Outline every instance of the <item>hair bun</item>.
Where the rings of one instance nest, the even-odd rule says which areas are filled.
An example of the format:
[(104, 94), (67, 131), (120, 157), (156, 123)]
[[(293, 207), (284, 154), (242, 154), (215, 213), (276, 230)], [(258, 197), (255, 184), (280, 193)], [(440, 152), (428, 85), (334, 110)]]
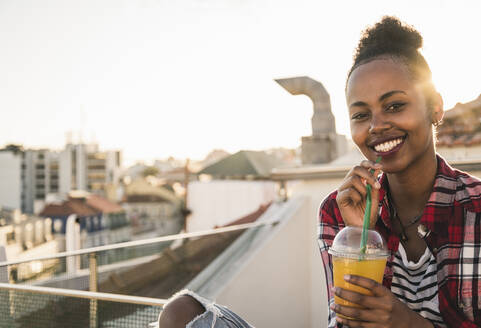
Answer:
[(385, 54), (404, 55), (408, 56), (422, 47), (423, 39), (419, 32), (411, 26), (402, 23), (398, 18), (391, 16), (384, 16), (381, 21), (377, 23), (373, 26), (368, 28), (363, 32), (354, 56), (356, 62), (358, 63), (364, 59)]

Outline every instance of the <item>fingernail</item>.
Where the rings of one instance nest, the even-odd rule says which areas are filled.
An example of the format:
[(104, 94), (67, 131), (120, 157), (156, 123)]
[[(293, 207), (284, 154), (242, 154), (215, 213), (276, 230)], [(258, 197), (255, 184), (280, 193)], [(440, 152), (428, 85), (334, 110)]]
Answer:
[(376, 189), (380, 189), (381, 187), (380, 183), (377, 181), (376, 181), (374, 185), (374, 186)]
[(347, 274), (348, 275), (344, 275), (344, 280), (346, 281), (350, 281), (351, 279), (351, 275)]

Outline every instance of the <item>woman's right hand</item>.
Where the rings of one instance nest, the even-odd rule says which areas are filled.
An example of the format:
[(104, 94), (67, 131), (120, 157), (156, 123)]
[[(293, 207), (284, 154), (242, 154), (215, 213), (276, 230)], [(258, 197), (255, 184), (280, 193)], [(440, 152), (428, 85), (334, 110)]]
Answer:
[[(376, 178), (381, 170), (383, 165), (368, 160), (364, 160), (359, 165), (352, 168), (346, 176), (342, 184), (338, 189), (336, 200), (344, 222), (348, 226), (357, 226), (361, 227), (363, 224), (363, 219), (366, 206), (367, 188), (367, 184), (372, 185), (371, 197), (372, 201), (370, 221), (370, 228), (374, 227), (377, 220), (377, 216), (379, 201), (379, 193), (380, 185)], [(371, 169), (375, 173), (370, 173)]]

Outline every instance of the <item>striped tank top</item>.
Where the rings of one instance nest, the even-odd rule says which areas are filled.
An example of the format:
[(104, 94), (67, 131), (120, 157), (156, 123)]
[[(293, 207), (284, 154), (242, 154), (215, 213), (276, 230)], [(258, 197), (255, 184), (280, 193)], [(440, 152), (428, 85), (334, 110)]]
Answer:
[(408, 307), (433, 323), (442, 327), (446, 327), (439, 311), (436, 261), (428, 246), (417, 263), (408, 260), (406, 253), (400, 242), (398, 251), (395, 255), (393, 263), (393, 277), (391, 289), (394, 295), (408, 306)]

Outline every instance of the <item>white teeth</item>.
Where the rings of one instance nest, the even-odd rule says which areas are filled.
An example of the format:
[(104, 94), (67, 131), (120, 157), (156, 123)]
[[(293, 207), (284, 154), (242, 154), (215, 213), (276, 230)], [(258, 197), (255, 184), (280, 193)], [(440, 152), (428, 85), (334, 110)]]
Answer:
[(403, 141), (402, 137), (397, 139), (385, 142), (381, 144), (374, 146), (374, 149), (378, 152), (387, 152), (391, 150), (402, 142)]

